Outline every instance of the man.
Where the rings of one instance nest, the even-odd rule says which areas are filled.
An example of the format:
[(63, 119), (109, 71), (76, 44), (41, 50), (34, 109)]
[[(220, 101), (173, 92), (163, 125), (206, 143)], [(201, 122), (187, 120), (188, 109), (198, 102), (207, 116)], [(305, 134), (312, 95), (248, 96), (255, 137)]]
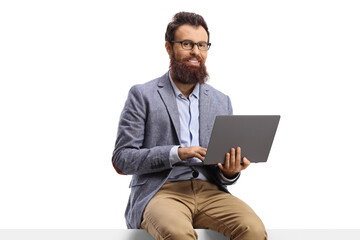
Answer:
[(233, 148), (224, 157), (226, 163), (209, 166), (190, 166), (182, 164), (203, 161), (216, 115), (232, 115), (232, 108), (230, 98), (205, 83), (208, 77), (205, 64), (209, 47), (209, 32), (205, 21), (201, 16), (193, 13), (179, 12), (168, 25), (165, 38), (165, 46), (170, 58), (170, 71), (161, 77), (141, 85), (132, 87), (120, 118), (117, 140), (113, 156), (113, 164), (116, 170), (133, 176), (130, 184), (131, 193), (125, 214), (128, 228), (144, 228), (156, 239), (191, 240), (198, 239), (194, 228), (207, 228), (217, 231), (234, 240), (243, 239), (268, 239), (263, 223), (250, 207), (227, 191), (226, 185), (234, 184), (240, 176), (240, 172), (249, 166), (250, 161), (244, 157), (241, 165), (241, 147)]

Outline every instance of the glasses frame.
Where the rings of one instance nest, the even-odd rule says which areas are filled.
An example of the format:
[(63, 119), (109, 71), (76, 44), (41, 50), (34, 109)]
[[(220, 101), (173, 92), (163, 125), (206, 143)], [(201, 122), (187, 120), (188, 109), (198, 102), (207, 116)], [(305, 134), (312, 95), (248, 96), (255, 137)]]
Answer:
[[(196, 44), (197, 46), (200, 52), (201, 51), (208, 51), (210, 49), (211, 43), (203, 41), (198, 42), (196, 43), (190, 40), (184, 40), (180, 41), (171, 41), (171, 43), (180, 43), (182, 48), (185, 50), (191, 50), (193, 49)], [(186, 49), (183, 47), (183, 43), (185, 42), (188, 42), (193, 44), (192, 48), (190, 49)], [(207, 49), (205, 50), (201, 50), (199, 44), (202, 43), (206, 43), (207, 45)]]

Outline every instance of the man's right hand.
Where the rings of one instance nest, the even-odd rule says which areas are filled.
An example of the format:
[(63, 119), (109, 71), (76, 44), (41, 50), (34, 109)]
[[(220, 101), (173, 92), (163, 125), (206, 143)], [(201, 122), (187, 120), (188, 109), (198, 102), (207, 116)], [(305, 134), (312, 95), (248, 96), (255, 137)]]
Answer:
[(202, 161), (204, 161), (204, 156), (206, 155), (207, 149), (199, 146), (195, 146), (191, 147), (179, 147), (178, 150), (178, 155), (180, 158), (182, 160), (195, 157), (201, 160)]

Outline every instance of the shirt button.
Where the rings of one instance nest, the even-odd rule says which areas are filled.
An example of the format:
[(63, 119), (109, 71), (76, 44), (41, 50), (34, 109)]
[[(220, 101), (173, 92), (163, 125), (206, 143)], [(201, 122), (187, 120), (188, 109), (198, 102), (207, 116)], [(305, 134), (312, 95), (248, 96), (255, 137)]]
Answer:
[(199, 172), (196, 170), (195, 169), (192, 173), (193, 178), (197, 178), (199, 176)]

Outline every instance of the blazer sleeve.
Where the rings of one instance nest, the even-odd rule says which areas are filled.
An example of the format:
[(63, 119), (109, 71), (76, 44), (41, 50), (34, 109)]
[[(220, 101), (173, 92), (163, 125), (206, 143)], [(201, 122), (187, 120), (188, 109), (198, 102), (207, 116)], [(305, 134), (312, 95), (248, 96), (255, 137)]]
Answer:
[(139, 175), (162, 171), (173, 168), (169, 159), (170, 151), (173, 145), (165, 146), (157, 146), (150, 148), (143, 148), (144, 137), (145, 137), (147, 109), (142, 93), (137, 86), (131, 88), (119, 121), (117, 137), (113, 154), (112, 160), (114, 167), (121, 171), (122, 173), (130, 175), (134, 174)]

